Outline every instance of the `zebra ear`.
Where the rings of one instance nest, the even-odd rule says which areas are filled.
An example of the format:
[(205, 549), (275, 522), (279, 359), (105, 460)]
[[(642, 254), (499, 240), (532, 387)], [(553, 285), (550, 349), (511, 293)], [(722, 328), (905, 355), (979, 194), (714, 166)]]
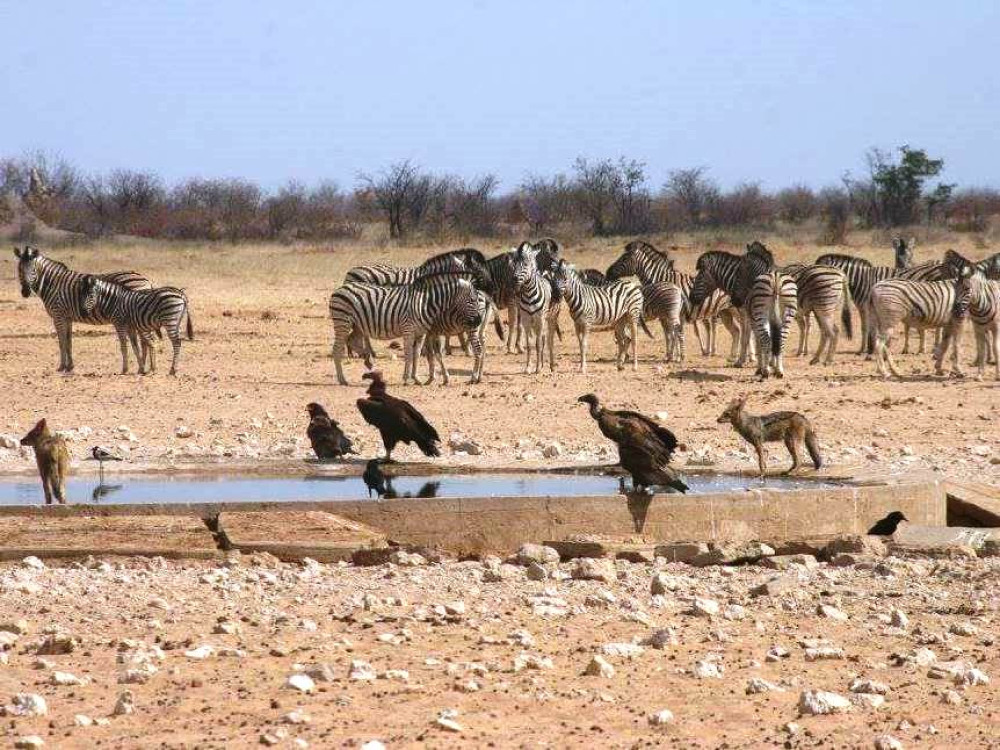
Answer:
[(24, 253), (28, 259), (33, 259), (38, 257), (39, 253), (38, 249), (33, 247), (27, 247), (26, 245)]
[(21, 249), (16, 246), (13, 247), (14, 254), (19, 260), (22, 256)]

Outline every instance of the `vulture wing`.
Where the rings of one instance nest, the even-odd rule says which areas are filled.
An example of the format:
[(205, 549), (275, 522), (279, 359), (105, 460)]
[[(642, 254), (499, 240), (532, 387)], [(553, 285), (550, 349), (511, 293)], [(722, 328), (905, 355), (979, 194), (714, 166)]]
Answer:
[(414, 441), (426, 456), (439, 456), (440, 452), (436, 444), (440, 442), (440, 438), (436, 430), (417, 409), (407, 402), (390, 396), (385, 397), (387, 405), (393, 409), (401, 423), (408, 431), (408, 440)]
[(668, 458), (676, 450), (678, 443), (676, 437), (672, 431), (653, 420), (640, 413), (627, 410), (614, 412), (620, 419), (630, 419), (643, 423), (656, 437), (661, 442), (668, 453)]

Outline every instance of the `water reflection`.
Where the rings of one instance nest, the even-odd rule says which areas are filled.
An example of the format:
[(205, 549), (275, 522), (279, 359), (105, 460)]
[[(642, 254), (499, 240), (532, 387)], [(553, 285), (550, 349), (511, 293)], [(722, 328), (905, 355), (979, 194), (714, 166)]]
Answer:
[(392, 485), (392, 478), (386, 477), (386, 491), (384, 499), (412, 498), (433, 498), (437, 497), (441, 486), (441, 481), (430, 481), (426, 482), (415, 492), (406, 492), (399, 494)]
[(109, 485), (101, 483), (94, 488), (92, 492), (92, 500), (94, 503), (98, 503), (103, 499), (116, 492), (120, 491), (125, 486), (122, 484)]

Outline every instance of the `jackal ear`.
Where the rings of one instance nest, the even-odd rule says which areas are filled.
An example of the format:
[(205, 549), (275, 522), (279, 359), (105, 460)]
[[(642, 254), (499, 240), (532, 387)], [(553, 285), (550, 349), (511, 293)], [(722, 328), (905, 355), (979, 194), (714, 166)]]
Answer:
[(46, 429), (47, 425), (47, 419), (43, 418), (39, 420), (34, 429), (35, 430), (42, 431)]

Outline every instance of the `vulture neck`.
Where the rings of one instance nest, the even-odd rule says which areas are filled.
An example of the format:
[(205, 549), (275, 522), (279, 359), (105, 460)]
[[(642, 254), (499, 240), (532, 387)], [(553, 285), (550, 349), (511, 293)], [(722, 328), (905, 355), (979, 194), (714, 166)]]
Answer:
[(383, 398), (386, 394), (386, 387), (384, 382), (379, 382), (373, 381), (367, 390), (370, 397), (375, 398)]
[(588, 405), (590, 414), (594, 420), (598, 420), (600, 417), (603, 410), (599, 403), (589, 403)]

